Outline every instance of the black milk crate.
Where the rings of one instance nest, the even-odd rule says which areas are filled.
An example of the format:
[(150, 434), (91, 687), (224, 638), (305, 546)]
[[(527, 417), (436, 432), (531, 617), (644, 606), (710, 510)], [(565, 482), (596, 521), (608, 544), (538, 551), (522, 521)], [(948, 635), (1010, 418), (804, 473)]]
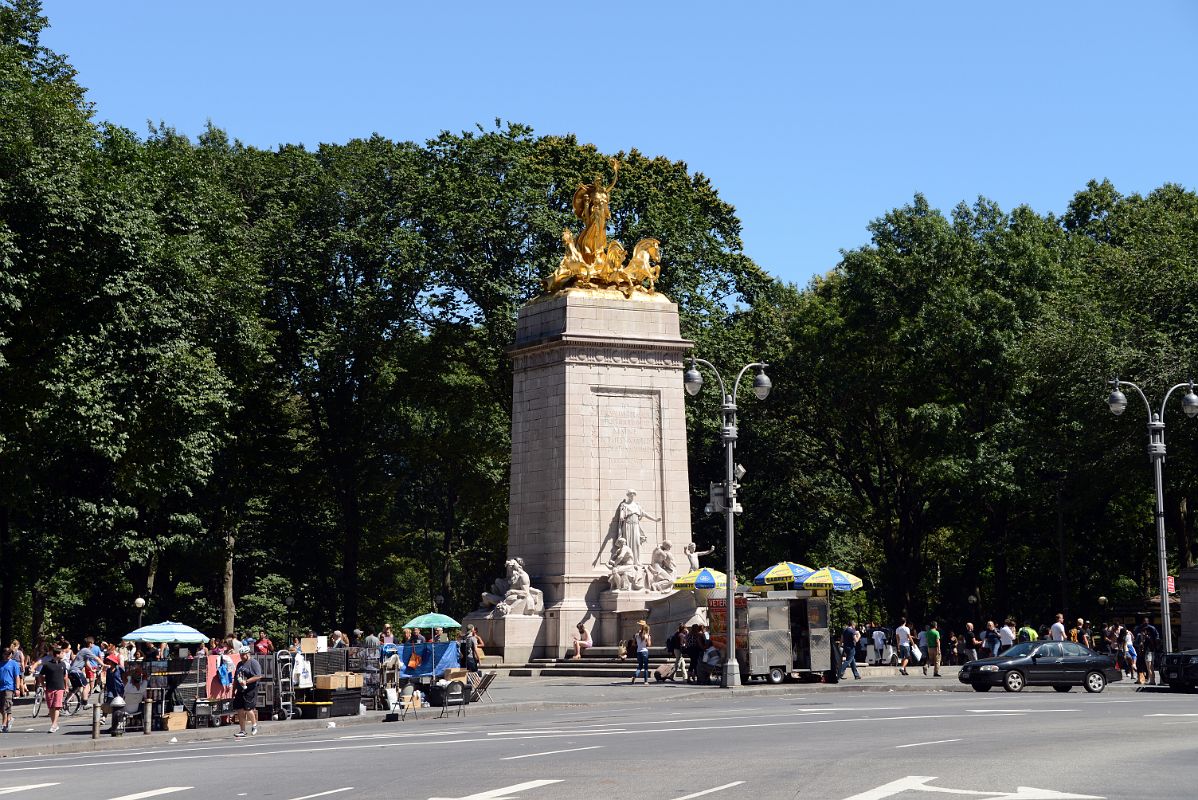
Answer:
[(313, 675), (329, 675), (339, 672), (347, 671), (347, 648), (337, 648), (321, 653), (315, 653), (312, 657)]
[(332, 702), (332, 716), (353, 716), (358, 714), (361, 701), (361, 696), (359, 688), (349, 689), (323, 690), (318, 689), (313, 691), (313, 697), (316, 702)]

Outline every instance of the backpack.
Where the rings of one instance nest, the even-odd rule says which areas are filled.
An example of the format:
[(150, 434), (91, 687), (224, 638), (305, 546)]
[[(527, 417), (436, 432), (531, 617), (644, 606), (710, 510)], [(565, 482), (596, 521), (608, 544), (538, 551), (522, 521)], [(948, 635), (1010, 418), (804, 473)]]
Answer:
[(224, 658), (220, 658), (217, 673), (218, 679), (222, 687), (227, 687), (231, 685), (233, 681), (233, 677)]
[(1023, 627), (1019, 629), (1017, 636), (1017, 642), (1030, 642), (1030, 637), (1027, 632), (1027, 627)]

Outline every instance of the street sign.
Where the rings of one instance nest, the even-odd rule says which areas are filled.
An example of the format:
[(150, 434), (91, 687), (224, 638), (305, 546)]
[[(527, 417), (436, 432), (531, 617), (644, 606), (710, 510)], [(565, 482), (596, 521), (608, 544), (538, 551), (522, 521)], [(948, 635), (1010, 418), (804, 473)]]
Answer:
[(1170, 575), (1167, 578), (1167, 591), (1170, 595), (1176, 593), (1175, 580), (1174, 576)]

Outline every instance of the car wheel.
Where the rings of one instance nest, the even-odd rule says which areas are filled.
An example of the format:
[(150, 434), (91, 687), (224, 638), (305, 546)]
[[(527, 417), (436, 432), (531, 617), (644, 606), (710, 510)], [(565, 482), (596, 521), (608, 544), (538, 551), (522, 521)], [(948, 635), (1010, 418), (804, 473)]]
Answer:
[(1087, 674), (1085, 679), (1084, 686), (1087, 692), (1094, 693), (1098, 693), (1102, 692), (1106, 684), (1106, 680), (1101, 672), (1094, 671)]
[(1009, 692), (1020, 692), (1024, 687), (1025, 683), (1025, 679), (1022, 673), (1017, 670), (1012, 670), (1005, 675), (1003, 683), (1004, 689)]
[(1072, 685), (1068, 684), (1054, 684), (1053, 686), (1054, 690), (1058, 691), (1063, 693), (1068, 692), (1072, 689)]
[(971, 685), (975, 692), (985, 692), (989, 691), (993, 687), (989, 684), (980, 684), (976, 683)]
[(770, 670), (767, 679), (770, 684), (781, 684), (786, 676), (784, 672), (780, 667), (775, 667)]

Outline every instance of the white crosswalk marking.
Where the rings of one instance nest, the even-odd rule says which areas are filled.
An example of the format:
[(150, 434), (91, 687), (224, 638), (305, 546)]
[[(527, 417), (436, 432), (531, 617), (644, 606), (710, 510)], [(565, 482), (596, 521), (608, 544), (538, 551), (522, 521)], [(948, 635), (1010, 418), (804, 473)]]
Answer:
[(0, 788), (0, 795), (13, 794), (19, 792), (42, 788), (57, 786), (60, 784), (56, 783), (43, 783), (19, 786)]
[(322, 797), (343, 792), (352, 790), (354, 787), (350, 786), (321, 792), (296, 798), (292, 798), (292, 800), (310, 800), (313, 798)]
[(146, 791), (138, 793), (112, 798), (109, 800), (142, 800), (146, 798), (188, 790), (195, 787), (183, 786), (181, 787), (166, 787), (159, 789)]

